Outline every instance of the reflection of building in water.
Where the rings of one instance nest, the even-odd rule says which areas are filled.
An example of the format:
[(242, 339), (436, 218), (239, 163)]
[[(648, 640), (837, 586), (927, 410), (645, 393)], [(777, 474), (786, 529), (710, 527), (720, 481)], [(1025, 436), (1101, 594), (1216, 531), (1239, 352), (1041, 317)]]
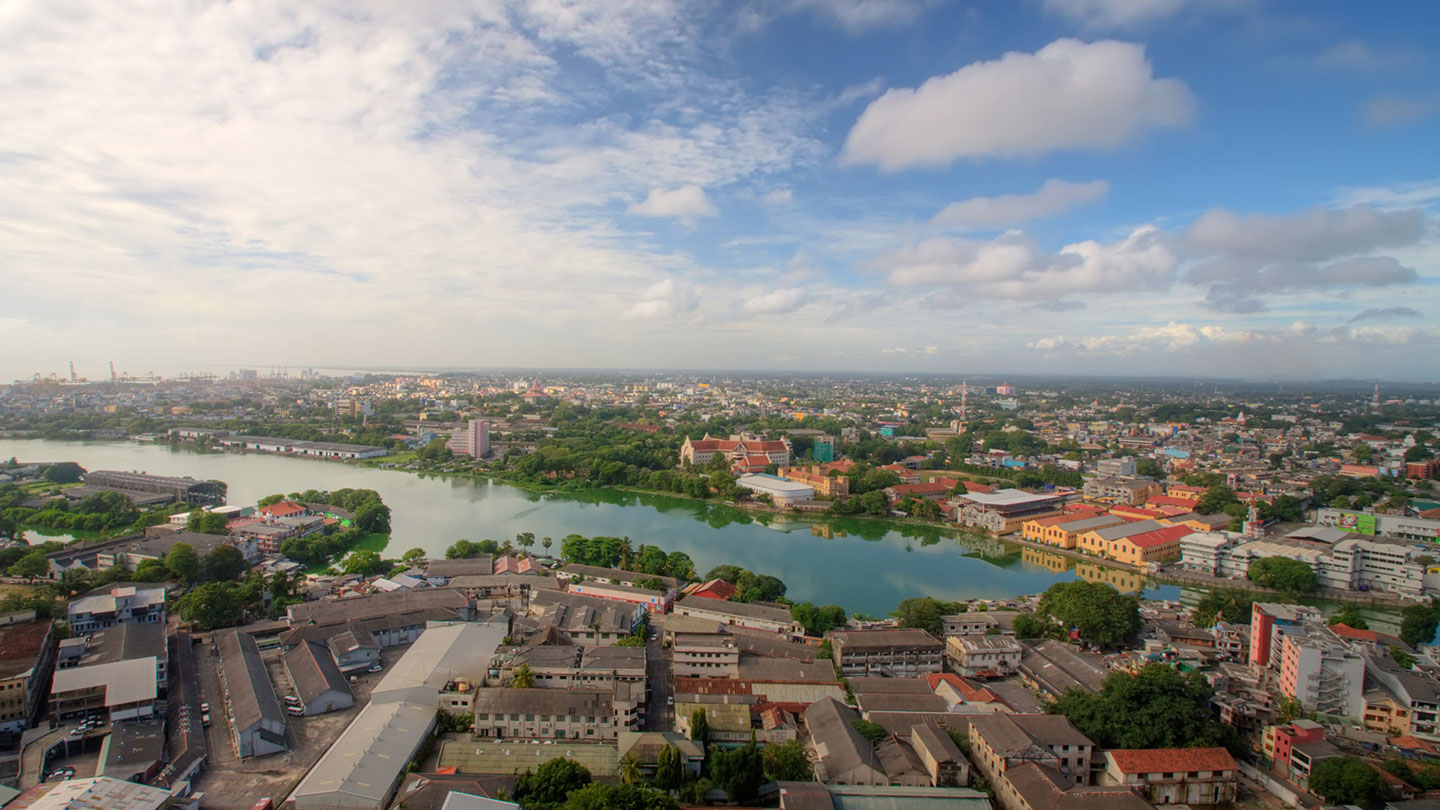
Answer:
[(995, 537), (976, 533), (962, 532), (958, 537), (958, 544), (969, 552), (987, 559), (998, 559), (1015, 554), (1017, 547), (1006, 543)]
[(1024, 562), (1030, 563), (1041, 566), (1058, 573), (1065, 573), (1076, 562), (1066, 556), (1027, 547), (1022, 547), (1021, 555)]
[(1087, 581), (1108, 584), (1121, 593), (1138, 593), (1144, 590), (1146, 579), (1144, 575), (1138, 572), (1119, 569), (1088, 562), (1077, 562), (1075, 569), (1076, 575)]
[(848, 534), (842, 530), (836, 530), (833, 526), (823, 523), (815, 523), (810, 525), (810, 533), (814, 536), (820, 537), (824, 539), (833, 539), (837, 537), (844, 537)]

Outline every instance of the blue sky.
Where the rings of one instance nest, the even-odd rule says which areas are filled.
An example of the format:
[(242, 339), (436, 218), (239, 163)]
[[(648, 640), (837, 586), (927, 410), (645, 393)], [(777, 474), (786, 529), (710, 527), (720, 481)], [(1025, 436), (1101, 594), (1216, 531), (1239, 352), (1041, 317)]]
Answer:
[(748, 0), (724, 4), (680, 0), (363, 3), (58, 3), (33, 0), (0, 13), (0, 272), (0, 339), (25, 351), (4, 353), (0, 376), (115, 363), (134, 371), (233, 365), (589, 366), (1329, 377), (1435, 378), (1440, 126), (1440, 11), (1432, 2), (1390, 3), (1380, 15), (1357, 3), (1254, 0)]

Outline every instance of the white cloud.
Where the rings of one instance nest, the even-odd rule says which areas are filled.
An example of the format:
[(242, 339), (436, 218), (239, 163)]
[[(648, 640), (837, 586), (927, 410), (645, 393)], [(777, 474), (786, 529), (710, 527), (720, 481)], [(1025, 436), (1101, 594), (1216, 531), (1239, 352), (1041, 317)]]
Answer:
[(671, 190), (651, 189), (645, 200), (628, 208), (628, 213), (657, 218), (674, 218), (689, 226), (693, 226), (697, 218), (717, 216), (718, 211), (701, 187), (693, 185), (687, 185)]
[(625, 311), (624, 317), (635, 320), (658, 320), (672, 318), (684, 313), (693, 311), (698, 308), (698, 298), (691, 289), (671, 278), (666, 278), (647, 289), (640, 299)]
[(893, 88), (868, 106), (850, 132), (844, 148), (843, 160), (850, 164), (874, 164), (887, 172), (920, 166), (944, 166), (961, 157), (1026, 157), (1067, 149), (1109, 149), (1120, 145), (1150, 127), (1186, 127), (1194, 117), (1195, 100), (1182, 80), (1155, 77), (1142, 45), (1108, 40), (1090, 43), (1060, 38), (1034, 53), (1010, 52), (997, 60), (970, 64), (950, 74), (929, 79), (917, 89)]
[(1060, 15), (1087, 28), (1111, 28), (1126, 27), (1151, 22), (1177, 13), (1185, 5), (1183, 0), (1043, 0), (1046, 10)]
[(743, 306), (743, 311), (748, 314), (781, 314), (793, 312), (807, 302), (808, 296), (804, 290), (797, 288), (790, 288), (776, 290), (753, 297), (746, 301)]
[(1108, 193), (1109, 187), (1103, 179), (1079, 184), (1057, 179), (1049, 179), (1035, 192), (1027, 194), (1010, 194), (991, 197), (980, 196), (949, 204), (931, 219), (934, 224), (977, 229), (1011, 226), (1035, 219), (1061, 214), (1073, 207), (1101, 199)]
[(930, 6), (936, 5), (935, 0), (786, 0), (780, 4), (780, 10), (808, 11), (830, 21), (851, 32), (860, 32), (878, 27), (887, 27), (903, 25), (911, 22)]
[(1367, 103), (1364, 110), (1364, 120), (1367, 125), (1377, 128), (1386, 128), (1410, 123), (1428, 118), (1440, 113), (1440, 94), (1427, 96), (1415, 97), (1405, 97), (1390, 95), (1380, 96)]
[(1329, 69), (1362, 72), (1390, 70), (1406, 66), (1416, 61), (1415, 54), (1406, 50), (1392, 49), (1378, 51), (1360, 40), (1350, 39), (1335, 44), (1316, 55), (1313, 61), (1315, 66)]
[(1350, 207), (1358, 205), (1376, 206), (1383, 209), (1423, 205), (1440, 201), (1440, 178), (1396, 185), (1395, 186), (1343, 187), (1336, 192), (1336, 204), (1342, 207)]
[(1056, 300), (1075, 293), (1126, 292), (1167, 289), (1173, 281), (1177, 260), (1168, 235), (1151, 225), (1136, 229), (1122, 241), (1110, 244), (1088, 241), (1067, 245), (1054, 254), (1044, 250), (1023, 233), (1013, 231), (987, 241), (936, 237), (877, 256), (871, 266), (887, 271), (890, 282), (899, 286), (922, 286), (935, 288), (941, 292), (929, 300), (933, 306), (956, 306), (970, 300), (998, 299), (1024, 301)]
[(788, 205), (794, 202), (794, 197), (791, 188), (784, 187), (774, 189), (764, 195), (763, 199), (767, 204), (774, 205)]

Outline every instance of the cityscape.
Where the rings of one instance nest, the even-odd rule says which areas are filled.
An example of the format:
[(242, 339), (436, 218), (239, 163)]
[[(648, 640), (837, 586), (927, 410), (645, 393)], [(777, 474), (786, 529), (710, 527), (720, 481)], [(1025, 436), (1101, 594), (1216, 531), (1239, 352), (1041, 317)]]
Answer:
[(534, 0), (14, 2), (0, 16), (0, 533), (0, 810), (1154, 810), (1438, 810), (1440, 794), (1440, 179), (1440, 5), (1410, 0), (1372, 7), (1335, 0)]

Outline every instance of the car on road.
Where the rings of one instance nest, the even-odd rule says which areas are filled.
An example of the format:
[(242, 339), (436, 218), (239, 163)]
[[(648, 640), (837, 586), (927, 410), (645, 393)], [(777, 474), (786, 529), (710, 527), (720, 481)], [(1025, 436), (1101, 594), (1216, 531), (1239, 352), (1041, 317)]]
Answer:
[(68, 766), (53, 770), (43, 778), (44, 782), (66, 780), (72, 778), (76, 772), (74, 768)]
[(301, 702), (299, 698), (293, 694), (287, 694), (282, 697), (283, 701), (291, 707), (299, 706)]
[(366, 671), (368, 673), (375, 673), (383, 671), (383, 666), (377, 663), (369, 667)]
[(210, 706), (207, 701), (200, 704), (200, 709), (202, 713), (208, 713), (210, 710)]
[(89, 730), (87, 726), (82, 725), (74, 728), (69, 731), (69, 736), (82, 736)]
[(286, 707), (286, 713), (291, 716), (298, 717), (305, 715), (305, 709), (301, 706), (292, 705)]
[(666, 702), (666, 706), (674, 706), (674, 699), (673, 695), (667, 695)]

